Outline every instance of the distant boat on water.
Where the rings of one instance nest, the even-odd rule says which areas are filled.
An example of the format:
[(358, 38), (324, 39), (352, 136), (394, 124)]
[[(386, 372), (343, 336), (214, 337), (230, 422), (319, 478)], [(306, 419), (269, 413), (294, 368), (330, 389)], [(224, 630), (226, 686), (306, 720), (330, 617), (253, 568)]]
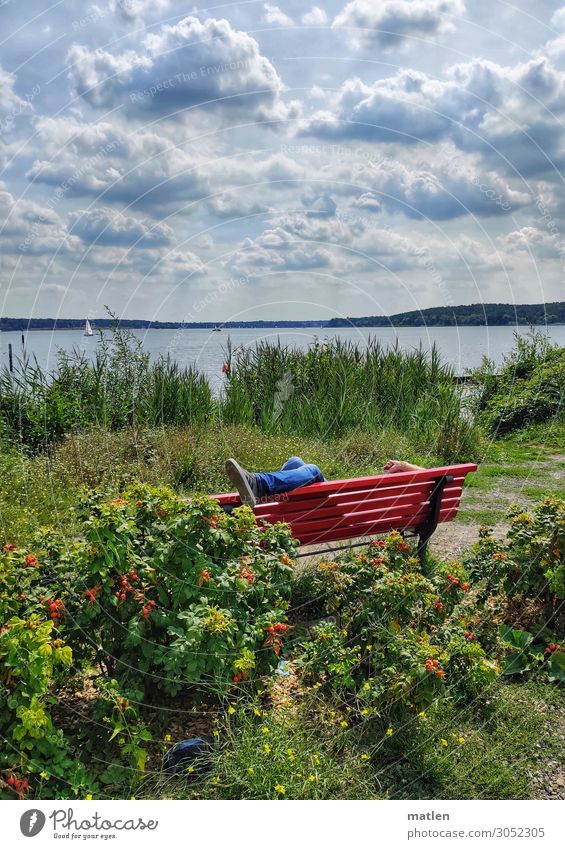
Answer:
[(90, 337), (94, 335), (94, 332), (92, 327), (88, 319), (86, 319), (84, 332), (84, 336)]
[(220, 332), (222, 329), (222, 327), (217, 325), (212, 328), (212, 332)]

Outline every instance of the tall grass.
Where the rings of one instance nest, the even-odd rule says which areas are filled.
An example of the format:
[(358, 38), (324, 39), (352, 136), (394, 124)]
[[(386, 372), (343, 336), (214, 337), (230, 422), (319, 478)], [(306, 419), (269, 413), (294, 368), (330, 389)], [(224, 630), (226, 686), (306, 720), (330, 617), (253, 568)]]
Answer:
[(166, 356), (151, 362), (140, 341), (131, 332), (116, 328), (111, 337), (101, 334), (92, 361), (81, 350), (59, 351), (55, 369), (48, 373), (35, 361), (24, 359), (18, 362), (14, 372), (4, 369), (0, 374), (0, 418), (4, 431), (27, 447), (36, 448), (46, 447), (66, 433), (93, 427), (115, 430), (131, 426), (192, 425), (206, 422), (214, 410), (214, 401), (211, 389), (205, 377), (192, 367), (181, 367)]
[(278, 432), (324, 437), (358, 431), (371, 432), (394, 429), (417, 439), (429, 450), (449, 459), (469, 458), (476, 454), (479, 435), (474, 425), (463, 417), (461, 397), (451, 367), (442, 363), (437, 348), (433, 347), (429, 354), (420, 349), (404, 351), (397, 347), (385, 349), (377, 340), (370, 340), (365, 350), (350, 342), (337, 339), (328, 343), (318, 342), (305, 351), (269, 341), (259, 342), (255, 348), (242, 348), (228, 352), (228, 377), (220, 405), (224, 422), (253, 425), (269, 433)]
[(181, 367), (167, 356), (153, 361), (133, 333), (116, 328), (111, 336), (101, 335), (92, 361), (80, 351), (60, 352), (55, 370), (47, 374), (36, 361), (22, 360), (13, 374), (6, 369), (0, 375), (0, 426), (25, 447), (45, 449), (66, 434), (92, 429), (114, 431), (126, 428), (150, 428), (173, 426), (243, 425), (265, 433), (318, 438), (322, 443), (351, 434), (367, 434), (375, 441), (378, 433), (394, 432), (421, 446), (421, 454), (440, 456), (447, 461), (477, 457), (479, 433), (462, 415), (461, 401), (451, 368), (441, 363), (438, 351), (385, 349), (376, 341), (370, 341), (365, 350), (339, 339), (327, 344), (318, 342), (306, 350), (261, 341), (256, 347), (227, 351), (228, 368), (224, 390), (215, 396), (206, 378), (193, 367)]

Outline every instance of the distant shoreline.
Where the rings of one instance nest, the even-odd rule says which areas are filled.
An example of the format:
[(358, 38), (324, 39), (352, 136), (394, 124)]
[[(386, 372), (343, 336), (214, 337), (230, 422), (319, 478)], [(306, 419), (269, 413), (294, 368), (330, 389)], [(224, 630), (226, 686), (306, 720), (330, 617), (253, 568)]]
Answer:
[[(309, 328), (325, 329), (381, 327), (413, 327), (522, 326), (533, 325), (542, 326), (565, 325), (565, 301), (539, 304), (475, 304), (444, 307), (434, 307), (384, 316), (373, 316), (334, 318), (327, 320), (266, 320), (248, 321), (164, 322), (136, 319), (124, 319), (117, 322), (122, 329), (192, 330), (235, 329), (266, 329), (283, 328), (290, 329)], [(86, 319), (22, 318), (0, 317), (0, 330), (4, 332), (38, 330), (60, 330), (83, 329)], [(96, 329), (111, 329), (117, 321), (111, 318), (94, 318), (87, 316)]]

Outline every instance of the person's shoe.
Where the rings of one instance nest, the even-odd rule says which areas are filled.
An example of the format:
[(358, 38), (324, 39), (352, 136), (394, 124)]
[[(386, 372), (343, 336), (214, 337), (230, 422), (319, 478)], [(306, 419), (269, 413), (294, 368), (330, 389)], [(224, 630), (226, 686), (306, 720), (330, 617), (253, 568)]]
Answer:
[(228, 478), (238, 491), (243, 504), (252, 507), (256, 504), (259, 493), (257, 485), (256, 476), (240, 466), (235, 459), (231, 458), (226, 461), (225, 466), (226, 473)]

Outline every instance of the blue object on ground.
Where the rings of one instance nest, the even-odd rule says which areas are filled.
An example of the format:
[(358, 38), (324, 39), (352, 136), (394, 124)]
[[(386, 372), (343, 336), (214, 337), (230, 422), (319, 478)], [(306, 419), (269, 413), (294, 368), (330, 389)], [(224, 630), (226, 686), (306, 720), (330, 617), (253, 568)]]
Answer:
[(274, 673), (283, 676), (288, 676), (290, 673), (289, 665), (288, 661), (284, 660), (280, 660)]
[(170, 773), (180, 774), (181, 773), (186, 774), (189, 767), (194, 766), (194, 776), (201, 774), (210, 768), (209, 756), (212, 747), (210, 741), (205, 738), (193, 738), (179, 742), (166, 752), (164, 762), (164, 770)]

